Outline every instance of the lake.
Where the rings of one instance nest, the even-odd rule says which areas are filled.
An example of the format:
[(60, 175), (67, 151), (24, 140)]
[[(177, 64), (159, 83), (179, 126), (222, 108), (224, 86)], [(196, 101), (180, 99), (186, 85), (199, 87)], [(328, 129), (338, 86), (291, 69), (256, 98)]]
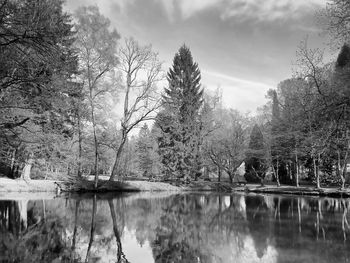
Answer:
[(349, 199), (320, 198), (273, 195), (195, 193), (171, 194), (163, 192), (159, 193), (148, 193), (93, 195), (73, 195), (51, 199), (31, 200), (0, 200), (0, 262), (143, 262), (295, 262), (350, 262), (350, 252)]

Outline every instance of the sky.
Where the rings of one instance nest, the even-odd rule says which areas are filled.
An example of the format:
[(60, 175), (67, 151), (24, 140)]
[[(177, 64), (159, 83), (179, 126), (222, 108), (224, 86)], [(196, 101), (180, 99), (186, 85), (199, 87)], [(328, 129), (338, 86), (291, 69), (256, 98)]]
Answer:
[(142, 44), (152, 44), (153, 50), (159, 52), (159, 57), (164, 63), (164, 70), (168, 71), (172, 64), (173, 56), (184, 43), (190, 48), (193, 58), (198, 64), (201, 71), (202, 85), (205, 89), (212, 91), (218, 88), (222, 91), (223, 105), (245, 112), (255, 112), (256, 108), (266, 103), (265, 97), (267, 90), (277, 87), (278, 83), (292, 76), (293, 62), (296, 58), (296, 50), (301, 41), (307, 36), (310, 47), (324, 47), (326, 42), (314, 13), (325, 6), (326, 0), (66, 0), (65, 8), (68, 12), (72, 12), (81, 5), (97, 5), (101, 13), (111, 20), (111, 26), (117, 30), (122, 37), (132, 37)]

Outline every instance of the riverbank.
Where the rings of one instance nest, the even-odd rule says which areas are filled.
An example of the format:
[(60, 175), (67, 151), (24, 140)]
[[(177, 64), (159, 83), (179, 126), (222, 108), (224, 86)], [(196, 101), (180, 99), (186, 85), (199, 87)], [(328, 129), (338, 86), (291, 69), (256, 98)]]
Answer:
[(350, 197), (350, 188), (342, 189), (335, 187), (326, 187), (318, 189), (312, 186), (299, 186), (301, 187), (289, 186), (283, 185), (278, 187), (275, 185), (268, 185), (264, 186), (256, 185), (248, 185), (242, 189), (235, 189), (240, 191), (256, 193), (279, 194), (299, 195), (320, 196), (324, 196), (341, 198), (345, 198)]
[[(105, 184), (105, 188), (101, 187), (99, 192), (109, 191), (132, 192), (152, 192), (156, 191), (173, 192), (179, 192), (192, 191), (199, 192), (203, 191), (212, 192), (222, 192), (226, 193), (235, 192), (243, 192), (275, 194), (304, 195), (316, 196), (343, 197), (350, 197), (350, 189), (348, 188), (342, 190), (335, 187), (329, 187), (317, 189), (312, 186), (301, 186), (299, 187), (283, 185), (279, 187), (272, 185), (261, 186), (257, 184), (249, 184), (245, 185), (231, 184), (228, 182), (218, 182), (198, 181), (187, 184), (175, 185), (174, 183), (160, 182), (138, 181), (134, 180), (130, 181), (119, 182), (119, 188), (111, 189), (106, 181), (101, 181), (100, 184)], [(14, 180), (6, 178), (0, 178), (0, 196), (15, 195), (18, 193), (26, 194), (30, 193), (34, 194), (39, 193), (43, 194), (48, 193), (56, 194), (61, 190), (59, 186), (62, 185), (62, 182), (50, 180), (29, 180), (27, 181), (19, 179)]]
[[(51, 180), (26, 180), (18, 179), (0, 178), (0, 193), (27, 192), (25, 193), (34, 192), (51, 192), (53, 193), (62, 191), (63, 182)], [(180, 186), (175, 186), (168, 183), (160, 182), (136, 181), (115, 182), (116, 188), (112, 189), (107, 182), (102, 180), (98, 183), (102, 185), (99, 190), (103, 192), (104, 190), (109, 191), (115, 190), (116, 191), (181, 191), (186, 189), (186, 187)], [(88, 181), (92, 184), (94, 182)]]
[(0, 192), (56, 192), (57, 190), (57, 186), (54, 181), (50, 180), (28, 180), (18, 179), (0, 178)]

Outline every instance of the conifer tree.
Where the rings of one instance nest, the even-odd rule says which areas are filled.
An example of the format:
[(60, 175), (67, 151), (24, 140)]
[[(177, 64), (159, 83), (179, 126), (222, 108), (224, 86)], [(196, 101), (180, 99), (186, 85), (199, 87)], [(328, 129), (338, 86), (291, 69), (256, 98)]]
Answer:
[(152, 147), (151, 134), (147, 124), (145, 123), (141, 128), (139, 133), (139, 137), (137, 143), (136, 149), (138, 158), (138, 168), (142, 175), (146, 176), (150, 176), (152, 171), (152, 164), (151, 151)]
[(279, 175), (281, 169), (279, 168), (283, 166), (282, 164), (280, 147), (281, 145), (280, 139), (281, 133), (280, 124), (281, 126), (280, 119), (280, 109), (278, 103), (278, 99), (276, 90), (272, 90), (272, 111), (271, 132), (271, 153), (272, 167), (276, 181), (278, 186), (280, 186)]
[(264, 157), (265, 155), (264, 139), (261, 131), (257, 125), (255, 125), (251, 133), (250, 138), (249, 147), (247, 151), (245, 165), (246, 169), (246, 173), (245, 178), (246, 176), (247, 181), (251, 181), (254, 177), (258, 179), (263, 186), (266, 170), (266, 162)]
[(169, 87), (165, 89), (163, 97), (164, 107), (164, 112), (160, 115), (157, 124), (161, 126), (162, 134), (159, 143), (160, 153), (165, 172), (174, 175), (179, 178), (187, 179), (191, 177), (196, 178), (201, 167), (199, 155), (201, 140), (201, 127), (199, 118), (200, 114), (200, 109), (203, 102), (203, 91), (200, 84), (201, 76), (198, 64), (194, 62), (189, 48), (183, 45), (176, 54), (173, 61), (173, 66), (169, 70), (167, 76)]

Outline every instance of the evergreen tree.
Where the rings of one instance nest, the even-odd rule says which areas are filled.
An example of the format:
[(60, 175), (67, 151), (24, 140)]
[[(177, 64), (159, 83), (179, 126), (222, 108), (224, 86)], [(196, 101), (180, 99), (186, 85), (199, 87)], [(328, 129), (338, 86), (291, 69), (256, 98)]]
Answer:
[(160, 130), (160, 134), (157, 138), (158, 148), (158, 154), (159, 154), (163, 172), (165, 177), (169, 178), (174, 176), (178, 176), (178, 160), (180, 160), (181, 153), (180, 151), (179, 144), (176, 142), (179, 141), (177, 131), (175, 127), (179, 126), (175, 124), (175, 119), (170, 116), (171, 115), (165, 112), (166, 111), (162, 111), (158, 113), (156, 120), (155, 125)]
[(169, 83), (169, 87), (165, 89), (165, 93), (163, 99), (165, 111), (158, 117), (158, 123), (161, 127), (162, 133), (159, 143), (160, 153), (165, 172), (176, 176), (176, 177), (186, 179), (190, 177), (196, 179), (201, 167), (199, 155), (201, 143), (200, 109), (203, 102), (203, 91), (200, 84), (201, 77), (198, 64), (194, 62), (189, 48), (183, 45), (175, 56), (173, 62), (173, 66), (169, 70), (167, 77)]
[(330, 102), (328, 108), (323, 112), (327, 112), (329, 126), (336, 121), (337, 125), (333, 131), (333, 135), (329, 144), (335, 160), (334, 163), (336, 168), (336, 173), (340, 179), (342, 188), (345, 187), (347, 176), (347, 167), (350, 160), (350, 88), (349, 84), (350, 68), (350, 48), (346, 43), (341, 49), (336, 61), (333, 79), (333, 88), (332, 97), (328, 97)]
[(263, 186), (263, 181), (265, 177), (266, 168), (265, 153), (264, 140), (263, 135), (257, 124), (255, 125), (252, 130), (250, 137), (249, 147), (247, 151), (245, 164), (246, 170), (245, 177), (247, 181), (256, 181), (257, 178)]
[(138, 159), (138, 168), (142, 175), (147, 176), (151, 175), (152, 171), (152, 153), (151, 151), (152, 147), (151, 134), (147, 124), (145, 123), (141, 128), (140, 130), (136, 148)]
[(282, 154), (281, 149), (281, 126), (280, 117), (281, 119), (279, 104), (276, 90), (272, 90), (271, 92), (272, 100), (272, 109), (271, 132), (271, 155), (272, 167), (276, 181), (278, 186), (280, 185), (280, 179), (279, 181), (281, 171), (283, 166), (281, 155)]

